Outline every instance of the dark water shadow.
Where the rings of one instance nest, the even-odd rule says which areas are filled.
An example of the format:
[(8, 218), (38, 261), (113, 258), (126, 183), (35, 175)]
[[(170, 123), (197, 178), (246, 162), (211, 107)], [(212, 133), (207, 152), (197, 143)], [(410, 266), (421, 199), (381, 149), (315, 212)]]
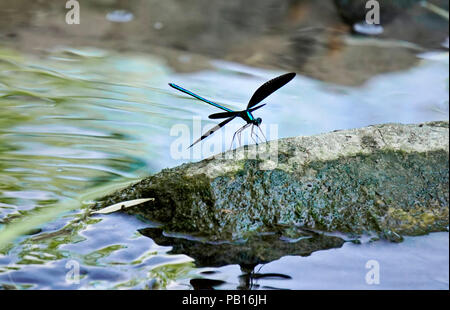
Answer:
[[(303, 256), (307, 256), (316, 251), (334, 248), (339, 248), (343, 245), (345, 241), (338, 237), (325, 235), (312, 232), (301, 232), (301, 236), (293, 240), (289, 240), (283, 237), (281, 233), (275, 233), (258, 235), (254, 235), (244, 242), (226, 242), (220, 243), (204, 242), (183, 238), (168, 236), (159, 228), (148, 228), (139, 230), (141, 234), (150, 238), (159, 245), (164, 246), (171, 246), (172, 250), (168, 254), (185, 254), (195, 259), (195, 264), (198, 268), (207, 267), (219, 267), (236, 264), (239, 265), (242, 273), (239, 279), (239, 284), (238, 289), (254, 289), (259, 287), (254, 280), (263, 279), (272, 279), (287, 280), (291, 279), (290, 275), (270, 273), (261, 273), (255, 270), (256, 266), (269, 263), (288, 255)], [(212, 289), (225, 283), (223, 281), (204, 278), (205, 279), (192, 279), (191, 284), (194, 289)], [(205, 271), (202, 275), (208, 276), (215, 273)]]

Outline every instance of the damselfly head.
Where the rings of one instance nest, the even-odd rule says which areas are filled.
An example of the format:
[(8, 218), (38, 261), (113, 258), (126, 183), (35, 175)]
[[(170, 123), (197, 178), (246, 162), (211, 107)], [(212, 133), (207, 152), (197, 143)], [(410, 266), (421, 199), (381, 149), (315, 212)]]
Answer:
[(262, 123), (262, 119), (260, 118), (256, 118), (254, 121), (254, 125), (258, 126)]

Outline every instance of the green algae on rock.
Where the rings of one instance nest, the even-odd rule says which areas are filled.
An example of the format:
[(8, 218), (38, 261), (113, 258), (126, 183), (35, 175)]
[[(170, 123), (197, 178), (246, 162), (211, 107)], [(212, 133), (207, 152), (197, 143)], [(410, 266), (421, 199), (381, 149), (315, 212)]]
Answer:
[(247, 146), (195, 163), (185, 164), (175, 168), (167, 169), (136, 184), (103, 198), (94, 208), (99, 208), (122, 201), (154, 196), (155, 200), (126, 211), (163, 224), (164, 230), (205, 237), (210, 240), (234, 240), (247, 237), (253, 233), (273, 231), (279, 226), (293, 226), (330, 232), (339, 232), (351, 234), (375, 233), (379, 236), (394, 241), (400, 241), (402, 235), (421, 235), (431, 232), (448, 230), (449, 180), (449, 135), (448, 122), (433, 122), (413, 125), (391, 124), (371, 126), (365, 128), (339, 131), (308, 137), (285, 138), (257, 146)]

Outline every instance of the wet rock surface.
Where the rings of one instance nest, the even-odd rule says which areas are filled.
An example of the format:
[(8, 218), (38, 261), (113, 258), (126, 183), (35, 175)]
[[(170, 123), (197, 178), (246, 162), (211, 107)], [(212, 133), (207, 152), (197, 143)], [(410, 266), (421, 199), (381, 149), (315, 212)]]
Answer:
[(162, 223), (164, 231), (184, 233), (212, 240), (236, 240), (253, 236), (258, 233), (277, 231), (279, 225), (353, 234), (376, 233), (379, 237), (400, 242), (402, 235), (420, 235), (435, 231), (448, 231), (449, 180), (448, 121), (413, 125), (390, 124), (371, 126), (365, 128), (339, 131), (308, 137), (287, 138), (257, 146), (243, 147), (197, 163), (190, 163), (171, 169), (166, 169), (131, 186), (104, 198), (96, 205), (95, 210), (123, 201), (141, 198), (154, 197), (156, 201), (132, 208), (126, 211)]

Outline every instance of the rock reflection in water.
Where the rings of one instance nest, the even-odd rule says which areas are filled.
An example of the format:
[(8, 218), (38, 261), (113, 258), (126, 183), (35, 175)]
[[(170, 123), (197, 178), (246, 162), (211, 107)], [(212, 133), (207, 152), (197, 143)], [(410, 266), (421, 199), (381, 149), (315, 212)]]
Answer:
[[(150, 238), (159, 245), (164, 246), (172, 246), (171, 254), (185, 254), (195, 259), (196, 267), (219, 267), (236, 264), (240, 266), (241, 272), (239, 289), (253, 289), (258, 287), (253, 280), (265, 278), (290, 279), (290, 276), (282, 274), (263, 274), (255, 271), (255, 267), (260, 264), (265, 264), (279, 259), (287, 255), (307, 256), (316, 251), (334, 248), (339, 248), (343, 245), (345, 241), (338, 237), (325, 235), (312, 232), (299, 232), (300, 237), (293, 239), (284, 238), (281, 233), (264, 234), (251, 236), (247, 241), (214, 243), (197, 241), (185, 238), (173, 237), (166, 235), (161, 228), (147, 228), (139, 230), (141, 234)], [(223, 281), (204, 279), (193, 279), (190, 284), (196, 289), (211, 289), (224, 283)]]

